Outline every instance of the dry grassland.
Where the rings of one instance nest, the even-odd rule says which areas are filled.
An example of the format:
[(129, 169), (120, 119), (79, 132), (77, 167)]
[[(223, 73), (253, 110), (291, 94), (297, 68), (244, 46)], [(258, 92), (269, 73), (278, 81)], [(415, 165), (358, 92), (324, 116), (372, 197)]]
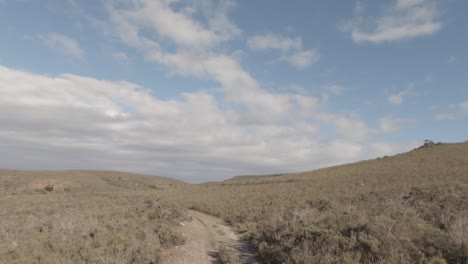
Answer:
[[(160, 263), (162, 250), (184, 243), (182, 236), (174, 231), (177, 224), (186, 219), (185, 207), (220, 217), (239, 231), (253, 244), (260, 259), (265, 263), (356, 263), (375, 264), (379, 263), (468, 264), (468, 143), (430, 145), (403, 154), (308, 172), (282, 175), (235, 177), (223, 182), (192, 185), (162, 177), (152, 177), (116, 172), (71, 171), (59, 172), (28, 172), (0, 170), (0, 263)], [(219, 253), (223, 263), (238, 263), (240, 259), (227, 248), (222, 248)]]
[(2, 170), (0, 174), (0, 263), (8, 264), (21, 263), (27, 264), (42, 263), (132, 263), (156, 264), (160, 262), (161, 248), (174, 246), (184, 243), (182, 236), (174, 232), (174, 227), (186, 217), (184, 211), (157, 199), (154, 195), (153, 189), (163, 189), (165, 185), (184, 185), (177, 181), (112, 172), (23, 172)]
[(258, 254), (265, 263), (453, 263), (468, 264), (468, 143), (456, 144), (438, 144), (418, 149), (404, 154), (302, 173), (282, 175), (238, 177), (222, 182), (188, 186), (184, 192), (163, 192), (163, 199), (177, 202), (183, 206), (221, 217), (238, 228), (256, 247)]

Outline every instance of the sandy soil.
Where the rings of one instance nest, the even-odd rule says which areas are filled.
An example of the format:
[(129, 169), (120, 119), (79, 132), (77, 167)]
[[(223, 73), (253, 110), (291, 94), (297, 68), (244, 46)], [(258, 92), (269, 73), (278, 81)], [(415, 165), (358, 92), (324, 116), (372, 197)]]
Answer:
[(189, 213), (192, 217), (192, 221), (182, 222), (179, 230), (187, 240), (184, 245), (165, 251), (163, 257), (163, 263), (172, 264), (204, 264), (219, 263), (218, 252), (219, 246), (224, 245), (238, 251), (245, 264), (254, 264), (259, 263), (251, 252), (250, 247), (245, 241), (242, 241), (236, 233), (220, 219), (200, 212), (191, 210)]

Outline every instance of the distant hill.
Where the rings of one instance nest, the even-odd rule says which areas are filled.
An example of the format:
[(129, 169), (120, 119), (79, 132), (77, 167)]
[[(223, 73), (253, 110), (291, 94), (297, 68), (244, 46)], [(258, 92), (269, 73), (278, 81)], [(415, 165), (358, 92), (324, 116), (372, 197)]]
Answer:
[(353, 185), (370, 186), (380, 189), (386, 189), (392, 186), (396, 187), (402, 185), (409, 187), (413, 185), (434, 185), (457, 181), (466, 182), (468, 178), (468, 142), (463, 143), (442, 143), (431, 145), (421, 147), (408, 152), (388, 157), (387, 156), (371, 160), (362, 161), (354, 163), (336, 166), (305, 172), (285, 174), (242, 176), (237, 176), (217, 184), (226, 185), (263, 184), (272, 183), (298, 181), (312, 181), (321, 186), (336, 186), (335, 188), (342, 189), (336, 185), (342, 186), (350, 184)]
[(111, 192), (134, 191), (146, 191), (179, 188), (187, 184), (184, 182), (169, 178), (156, 176), (148, 176), (122, 172), (110, 171), (94, 171), (80, 170), (58, 171), (31, 171), (9, 170), (4, 169), (0, 171), (0, 193), (10, 192), (11, 193), (29, 193), (49, 191), (58, 192)]

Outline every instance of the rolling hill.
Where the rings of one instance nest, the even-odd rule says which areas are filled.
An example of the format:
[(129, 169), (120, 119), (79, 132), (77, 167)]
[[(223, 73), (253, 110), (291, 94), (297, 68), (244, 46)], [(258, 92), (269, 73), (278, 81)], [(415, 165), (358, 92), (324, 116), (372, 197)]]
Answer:
[(185, 206), (217, 216), (236, 226), (255, 245), (260, 256), (266, 263), (466, 263), (468, 259), (468, 143), (426, 145), (402, 154), (306, 172), (280, 175), (235, 177), (222, 182), (187, 186), (188, 190), (184, 194), (166, 191), (163, 199), (175, 201)]
[(32, 171), (0, 170), (0, 263), (160, 263), (164, 251), (184, 243), (184, 237), (176, 230), (179, 223), (187, 219), (186, 209), (191, 209), (222, 218), (252, 243), (259, 258), (265, 263), (468, 263), (468, 142), (452, 144), (429, 144), (406, 153), (301, 173), (255, 176), (239, 176), (220, 182), (189, 184), (169, 178), (108, 171)]

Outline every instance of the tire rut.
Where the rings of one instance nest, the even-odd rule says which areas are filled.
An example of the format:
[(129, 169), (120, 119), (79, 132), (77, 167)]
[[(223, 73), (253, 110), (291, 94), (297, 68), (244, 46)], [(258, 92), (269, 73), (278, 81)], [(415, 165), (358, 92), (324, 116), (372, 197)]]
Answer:
[(222, 263), (219, 258), (219, 247), (224, 246), (233, 250), (237, 251), (244, 264), (259, 264), (252, 252), (252, 248), (248, 242), (241, 240), (238, 234), (237, 234), (220, 219), (197, 211), (189, 210), (189, 214), (193, 220), (183, 222), (179, 228), (179, 232), (186, 238), (186, 244), (164, 251), (162, 264), (205, 264)]

